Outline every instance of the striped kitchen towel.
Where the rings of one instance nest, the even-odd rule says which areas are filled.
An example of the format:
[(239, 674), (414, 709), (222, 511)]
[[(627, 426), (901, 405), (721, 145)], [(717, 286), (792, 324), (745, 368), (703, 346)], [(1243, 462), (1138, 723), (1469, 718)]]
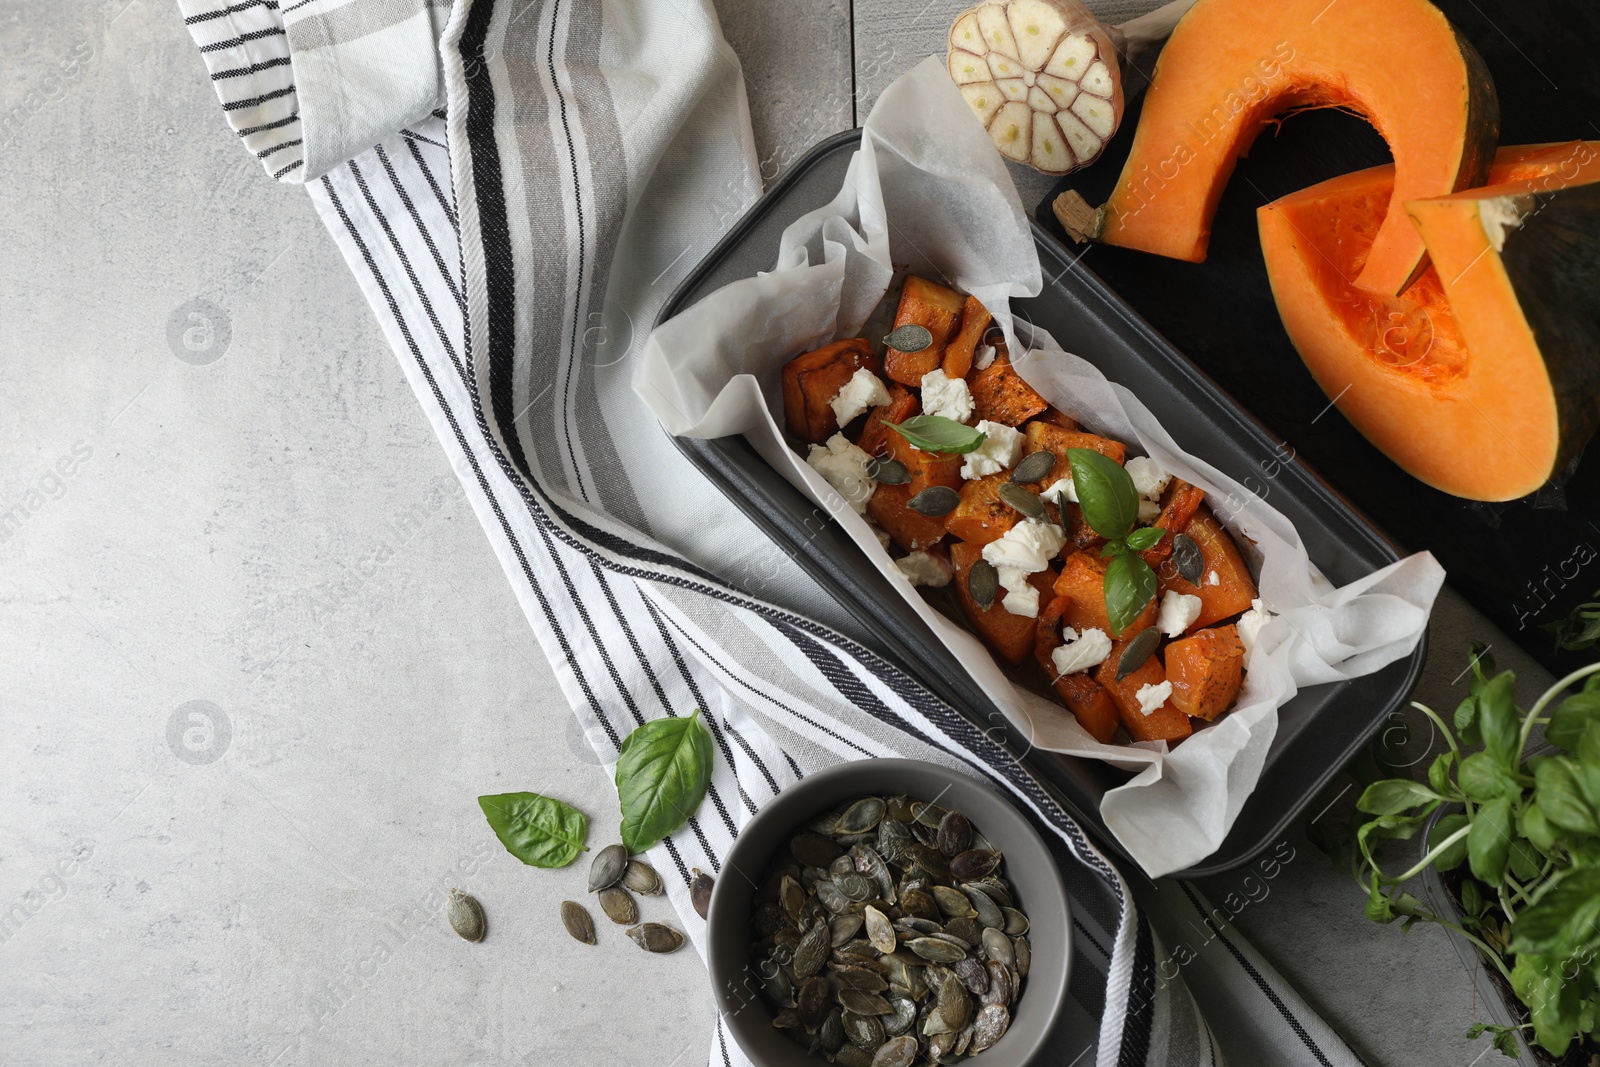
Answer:
[[(632, 362), (667, 295), (761, 191), (741, 73), (708, 0), (584, 4), (560, 0), (240, 0), (179, 0), (232, 127), (274, 178), (303, 182), (369, 301), (443, 445), (578, 718), (604, 764), (614, 765), (622, 737), (647, 719), (702, 709), (718, 752), (708, 800), (686, 827), (650, 852), (692, 939), (705, 948), (686, 890), (691, 867), (716, 872), (741, 824), (789, 783), (836, 761), (904, 755), (964, 768), (1006, 793), (1052, 835), (1076, 910), (1070, 1006), (1049, 1063), (1115, 1065), (1281, 1064), (1356, 1064), (1348, 1048), (1192, 888), (1123, 876), (1020, 763), (1010, 735), (974, 725), (846, 631), (849, 624), (792, 562), (683, 460), (631, 388)], [(712, 1064), (747, 1064), (720, 1021), (711, 1043)]]

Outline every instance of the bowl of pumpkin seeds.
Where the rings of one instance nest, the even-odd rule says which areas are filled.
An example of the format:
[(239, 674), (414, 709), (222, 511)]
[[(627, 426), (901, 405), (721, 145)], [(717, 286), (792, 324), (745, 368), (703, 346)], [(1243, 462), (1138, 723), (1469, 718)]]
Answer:
[(975, 1067), (1020, 1067), (1031, 1062), (1053, 1033), (1066, 998), (1071, 952), (1070, 907), (1058, 867), (1042, 837), (995, 785), (944, 766), (915, 760), (875, 759), (837, 765), (795, 783), (761, 809), (740, 832), (717, 880), (708, 915), (708, 963), (720, 1015), (747, 1056), (762, 1067), (913, 1067), (971, 1061)]

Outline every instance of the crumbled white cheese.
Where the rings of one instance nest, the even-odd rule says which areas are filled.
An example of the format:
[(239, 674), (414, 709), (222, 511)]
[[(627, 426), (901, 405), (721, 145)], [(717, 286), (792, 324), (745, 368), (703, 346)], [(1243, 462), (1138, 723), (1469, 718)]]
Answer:
[(1182, 635), (1199, 616), (1203, 605), (1200, 597), (1168, 590), (1162, 599), (1157, 624), (1158, 628), (1168, 637), (1176, 638)]
[(1218, 572), (1214, 570), (1210, 570), (1206, 575), (1205, 580), (1205, 584), (1209, 586), (1216, 586), (1220, 584), (1220, 577)]
[(966, 454), (960, 473), (963, 478), (968, 480), (998, 473), (1014, 466), (1019, 460), (1024, 442), (1024, 435), (1011, 426), (988, 420), (981, 420), (975, 428), (988, 436), (976, 450)]
[(876, 483), (869, 472), (870, 456), (839, 433), (828, 439), (827, 445), (812, 445), (808, 457), (808, 464), (840, 493), (857, 513), (864, 513), (868, 502), (876, 488)]
[(1157, 501), (1170, 482), (1172, 476), (1163, 470), (1152, 460), (1146, 457), (1134, 457), (1126, 461), (1125, 468), (1140, 496)]
[(1242, 614), (1236, 625), (1236, 630), (1247, 655), (1251, 652), (1261, 628), (1273, 617), (1273, 613), (1267, 610), (1260, 599), (1253, 599), (1251, 609)]
[(830, 402), (840, 428), (846, 426), (870, 407), (890, 403), (890, 396), (884, 383), (867, 368), (858, 368), (850, 379)]
[(1148, 684), (1141, 687), (1135, 694), (1142, 714), (1147, 716), (1152, 714), (1166, 703), (1172, 692), (1172, 685), (1170, 681), (1164, 681), (1158, 684)]
[(1059, 503), (1060, 494), (1064, 494), (1069, 502), (1075, 503), (1079, 501), (1072, 478), (1069, 474), (1051, 485), (1041, 494), (1041, 498), (1048, 502)]
[(988, 368), (994, 361), (997, 355), (997, 347), (990, 345), (982, 345), (976, 348), (973, 368), (980, 371)]
[(1107, 659), (1112, 649), (1112, 641), (1104, 631), (1097, 628), (1088, 628), (1080, 634), (1070, 628), (1063, 628), (1064, 643), (1052, 651), (1051, 658), (1059, 676), (1081, 672), (1100, 665)]
[(982, 551), (982, 557), (996, 568), (1000, 585), (1008, 591), (1001, 604), (1012, 614), (1027, 617), (1038, 617), (1038, 592), (1027, 579), (1030, 575), (1046, 569), (1065, 544), (1065, 533), (1058, 525), (1033, 519), (1026, 519), (1014, 526), (1001, 537), (985, 546)]
[(967, 382), (962, 378), (949, 379), (941, 369), (936, 368), (921, 379), (921, 406), (924, 414), (941, 416), (964, 423), (973, 415), (974, 402)]
[(891, 535), (878, 524), (876, 520), (869, 515), (864, 515), (864, 518), (869, 528), (885, 550), (889, 548), (892, 540)]
[(945, 587), (950, 582), (953, 572), (950, 562), (919, 549), (895, 561), (897, 569), (906, 576), (913, 586)]
[(1139, 500), (1137, 517), (1139, 522), (1147, 524), (1153, 523), (1161, 514), (1161, 505), (1151, 500), (1143, 498)]

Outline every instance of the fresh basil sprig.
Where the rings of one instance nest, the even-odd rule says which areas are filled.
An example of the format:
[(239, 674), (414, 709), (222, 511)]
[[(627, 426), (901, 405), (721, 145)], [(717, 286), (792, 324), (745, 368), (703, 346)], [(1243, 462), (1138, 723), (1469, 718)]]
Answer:
[(980, 447), (987, 438), (986, 434), (964, 424), (943, 416), (929, 415), (919, 415), (908, 418), (900, 423), (884, 423), (897, 432), (910, 444), (925, 451), (959, 454), (969, 453)]
[(703, 801), (710, 780), (713, 761), (712, 738), (695, 710), (690, 716), (657, 718), (635, 729), (622, 744), (615, 776), (622, 814), (621, 841), (630, 853), (640, 853), (683, 826)]
[(479, 796), (478, 802), (495, 834), (511, 854), (528, 865), (545, 868), (558, 868), (568, 866), (586, 849), (587, 819), (581, 812), (558, 800), (531, 792)]
[(1165, 531), (1158, 527), (1136, 528), (1140, 497), (1124, 467), (1093, 449), (1074, 448), (1066, 450), (1083, 518), (1101, 536), (1109, 539), (1100, 556), (1111, 559), (1106, 569), (1103, 588), (1112, 635), (1120, 635), (1155, 598), (1158, 586), (1156, 574), (1138, 553), (1157, 545)]

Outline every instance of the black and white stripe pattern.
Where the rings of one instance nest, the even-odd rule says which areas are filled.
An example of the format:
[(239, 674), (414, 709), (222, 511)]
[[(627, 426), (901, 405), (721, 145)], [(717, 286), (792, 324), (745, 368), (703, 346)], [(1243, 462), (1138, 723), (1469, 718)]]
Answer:
[[(1075, 960), (1067, 1025), (1049, 1060), (1063, 1067), (1218, 1064), (1216, 1045), (1181, 977), (1163, 974), (1164, 951), (1125, 881), (1004, 745), (867, 649), (815, 621), (731, 588), (705, 567), (647, 537), (616, 515), (628, 510), (591, 481), (616, 446), (591, 410), (596, 381), (583, 363), (579, 329), (613, 265), (605, 256), (628, 196), (605, 198), (595, 169), (614, 165), (589, 149), (615, 132), (596, 83), (572, 65), (593, 59), (599, 28), (573, 12), (574, 0), (540, 0), (506, 9), (511, 0), (476, 0), (455, 10), (442, 47), (450, 109), (401, 130), (306, 186), (384, 329), (587, 735), (604, 762), (614, 763), (622, 737), (645, 720), (701, 708), (719, 756), (706, 802), (686, 828), (651, 851), (680, 915), (691, 914), (687, 888), (693, 867), (716, 873), (740, 825), (788, 784), (831, 762), (900, 754), (938, 761), (987, 777), (1053, 834), (1074, 906)], [(555, 247), (527, 248), (524, 181), (548, 181), (577, 191)], [(1292, 993), (1267, 983), (1263, 989), (1320, 1040), (1315, 1060), (1292, 1053), (1278, 1062), (1355, 1062)], [(493, 41), (515, 17), (526, 35), (518, 49), (550, 68), (535, 87), (509, 78)], [(561, 382), (535, 426), (527, 417), (529, 382)], [(710, 1057), (729, 1067), (747, 1062), (719, 1023)], [(528, 307), (559, 328), (528, 344)], [(702, 950), (699, 923), (683, 925)], [(517, 123), (518, 114), (542, 120), (532, 129)]]
[(223, 5), (211, 0), (178, 0), (186, 24), (203, 57), (231, 127), (275, 179), (289, 178), (305, 166), (304, 142), (288, 40), (277, 0), (239, 0)]

